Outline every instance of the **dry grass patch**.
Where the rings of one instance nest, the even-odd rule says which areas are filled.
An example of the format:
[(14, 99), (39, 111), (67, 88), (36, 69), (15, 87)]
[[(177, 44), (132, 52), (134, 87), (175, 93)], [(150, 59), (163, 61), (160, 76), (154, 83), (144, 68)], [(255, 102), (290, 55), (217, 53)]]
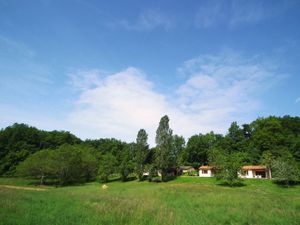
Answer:
[(7, 188), (12, 189), (27, 190), (41, 191), (45, 191), (49, 189), (50, 188), (42, 188), (26, 187), (19, 186), (7, 185), (0, 185), (0, 188)]

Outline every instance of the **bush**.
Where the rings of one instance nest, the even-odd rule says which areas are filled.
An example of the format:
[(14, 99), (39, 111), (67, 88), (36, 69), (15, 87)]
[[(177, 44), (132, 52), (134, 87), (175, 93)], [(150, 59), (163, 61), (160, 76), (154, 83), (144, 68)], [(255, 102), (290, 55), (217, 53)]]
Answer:
[(153, 177), (151, 178), (151, 182), (158, 182), (156, 183), (162, 182), (161, 177), (155, 176), (157, 177)]
[(296, 162), (291, 156), (286, 156), (278, 159), (274, 161), (272, 167), (274, 172), (273, 173), (274, 182), (278, 184), (289, 186), (298, 182), (299, 182), (300, 176), (300, 172)]

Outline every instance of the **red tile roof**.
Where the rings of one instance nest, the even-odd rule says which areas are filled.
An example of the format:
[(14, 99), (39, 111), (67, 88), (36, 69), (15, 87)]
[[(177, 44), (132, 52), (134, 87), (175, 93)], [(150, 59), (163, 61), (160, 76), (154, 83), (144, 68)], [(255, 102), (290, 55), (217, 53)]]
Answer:
[(205, 166), (200, 166), (199, 169), (204, 170), (210, 170), (214, 168), (211, 166), (203, 165)]
[(247, 170), (264, 170), (268, 168), (266, 166), (256, 165), (257, 166), (253, 165), (246, 165), (248, 166), (243, 166), (242, 169)]

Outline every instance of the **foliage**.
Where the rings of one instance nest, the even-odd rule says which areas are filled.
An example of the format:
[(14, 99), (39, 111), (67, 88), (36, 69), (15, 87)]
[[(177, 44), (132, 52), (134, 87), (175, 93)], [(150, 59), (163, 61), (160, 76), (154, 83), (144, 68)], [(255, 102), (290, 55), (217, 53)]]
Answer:
[(183, 152), (185, 148), (185, 140), (183, 136), (173, 135), (172, 140), (172, 145), (173, 143), (172, 149), (172, 153), (173, 157), (172, 158), (174, 159), (174, 163), (176, 166), (177, 167), (182, 164), (183, 164), (183, 160), (182, 158)]
[(148, 172), (149, 170), (148, 181), (155, 181), (153, 180), (158, 179), (158, 171), (155, 164), (149, 164), (146, 166), (147, 170)]
[(17, 165), (21, 162), (25, 160), (29, 155), (33, 154), (39, 150), (49, 148), (54, 149), (58, 147), (63, 144), (78, 144), (82, 141), (69, 132), (61, 131), (51, 131), (51, 132), (39, 130), (33, 127), (23, 124), (17, 124), (17, 123), (4, 129), (0, 131), (0, 175), (9, 175), (14, 174)]
[(146, 160), (148, 153), (149, 146), (148, 146), (147, 142), (148, 136), (145, 130), (144, 129), (140, 129), (137, 135), (135, 149), (135, 174), (136, 172), (138, 179), (141, 181), (143, 179), (143, 175), (145, 167)]
[(127, 144), (127, 143), (121, 141), (114, 138), (104, 138), (106, 139), (100, 138), (102, 139), (91, 140), (89, 139), (84, 141), (83, 144), (92, 148), (96, 149), (96, 151), (101, 153), (102, 154), (110, 153), (114, 155), (115, 156), (117, 156)]
[(285, 157), (281, 157), (273, 161), (273, 165), (272, 167), (274, 171), (273, 173), (273, 177), (276, 183), (281, 184), (287, 185), (288, 186), (297, 182), (300, 180), (300, 171), (299, 166), (296, 162), (290, 155), (286, 155)]
[(157, 128), (156, 135), (156, 145), (157, 143), (156, 150), (156, 156), (155, 160), (156, 166), (160, 173), (161, 173), (161, 177), (162, 181), (166, 181), (167, 173), (168, 169), (173, 167), (174, 165), (174, 159), (172, 153), (172, 131), (169, 127), (169, 120), (168, 116), (164, 115), (161, 119), (159, 123), (159, 127)]
[(118, 167), (118, 171), (120, 175), (122, 181), (127, 181), (128, 177), (134, 170), (134, 166), (132, 150), (133, 146), (127, 145), (123, 150), (121, 154), (120, 159), (119, 158), (120, 163)]
[(99, 171), (99, 175), (100, 181), (104, 183), (108, 182), (108, 177), (116, 172), (117, 165), (117, 161), (115, 156), (110, 153), (106, 153), (108, 154), (103, 155), (101, 161), (100, 159)]
[(209, 153), (210, 165), (214, 166), (216, 174), (216, 178), (223, 181), (224, 183), (230, 185), (228, 186), (233, 186), (240, 183), (240, 179), (238, 175), (242, 173), (241, 168), (243, 164), (245, 157), (246, 156), (242, 153), (238, 152), (229, 153), (218, 149), (212, 149)]
[(189, 139), (183, 153), (182, 154), (182, 158), (183, 164), (188, 165), (192, 165), (197, 168), (201, 165), (203, 164), (207, 164), (208, 160), (208, 152), (217, 142), (220, 137), (219, 135), (216, 135), (212, 132), (209, 133), (204, 135), (203, 134), (195, 135), (189, 138)]
[(40, 179), (40, 185), (44, 184), (44, 179), (50, 176), (50, 178), (53, 174), (53, 164), (52, 166), (53, 160), (53, 151), (51, 150), (46, 149), (35, 153), (35, 154), (30, 155), (26, 160), (19, 165), (17, 171), (18, 171), (18, 175), (26, 177), (30, 177), (38, 179)]
[[(133, 171), (141, 180), (143, 172), (150, 172), (149, 179), (156, 176), (157, 172), (161, 172), (163, 181), (171, 170), (183, 165), (190, 165), (197, 169), (201, 165), (207, 165), (210, 161), (211, 154), (215, 149), (223, 151), (228, 160), (235, 155), (243, 156), (243, 162), (252, 165), (263, 164), (273, 170), (273, 165), (276, 160), (285, 161), (287, 155), (299, 169), (300, 159), (300, 118), (288, 116), (280, 117), (271, 116), (264, 118), (259, 118), (252, 122), (241, 126), (236, 121), (231, 124), (226, 135), (211, 133), (194, 135), (189, 138), (186, 145), (183, 137), (176, 135), (172, 135), (172, 131), (169, 127), (169, 117), (164, 115), (161, 119), (156, 135), (156, 147), (149, 149), (147, 142), (147, 133), (142, 129), (138, 132), (137, 143), (126, 143), (113, 138), (103, 138), (95, 140), (88, 140), (82, 141), (71, 133), (64, 131), (45, 131), (23, 124), (15, 124), (0, 131), (0, 176), (13, 176), (19, 164), (24, 161), (18, 170), (19, 175), (34, 177), (42, 182), (46, 179), (55, 179), (64, 184), (94, 179), (99, 167), (106, 166), (102, 159), (109, 155), (114, 158), (115, 163), (111, 164), (112, 168), (106, 169), (110, 174), (117, 174), (125, 181)], [(100, 169), (100, 175), (107, 173)], [(49, 163), (53, 167), (48, 167)]]
[(77, 146), (73, 146), (65, 144), (57, 149), (53, 150), (43, 150), (36, 153), (32, 155), (19, 165), (17, 170), (19, 175), (27, 176), (33, 178), (37, 178), (41, 180), (41, 183), (48, 178), (57, 180), (60, 185), (64, 185), (74, 183), (78, 183), (92, 180), (95, 178), (97, 169), (97, 162), (94, 156), (90, 153), (88, 149), (83, 150)]

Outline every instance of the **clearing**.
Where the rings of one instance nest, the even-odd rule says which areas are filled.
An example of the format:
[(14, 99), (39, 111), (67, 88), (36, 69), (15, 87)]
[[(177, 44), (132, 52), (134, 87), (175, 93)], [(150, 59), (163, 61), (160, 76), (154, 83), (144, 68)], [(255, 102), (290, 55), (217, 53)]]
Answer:
[[(82, 224), (86, 225), (105, 224), (109, 225), (118, 224), (176, 224), (180, 225), (189, 224), (293, 224), (300, 224), (300, 186), (285, 188), (278, 186), (267, 180), (245, 180), (245, 186), (232, 188), (220, 185), (214, 178), (183, 177), (166, 183), (155, 183), (132, 181), (123, 183), (118, 181), (107, 183), (108, 189), (102, 189), (102, 185), (96, 182), (83, 185), (54, 188), (36, 187), (26, 180), (10, 178), (0, 178), (0, 224), (7, 225), (39, 224), (48, 225), (65, 225), (69, 224), (76, 225)], [(40, 189), (44, 190), (48, 191), (35, 191)]]

